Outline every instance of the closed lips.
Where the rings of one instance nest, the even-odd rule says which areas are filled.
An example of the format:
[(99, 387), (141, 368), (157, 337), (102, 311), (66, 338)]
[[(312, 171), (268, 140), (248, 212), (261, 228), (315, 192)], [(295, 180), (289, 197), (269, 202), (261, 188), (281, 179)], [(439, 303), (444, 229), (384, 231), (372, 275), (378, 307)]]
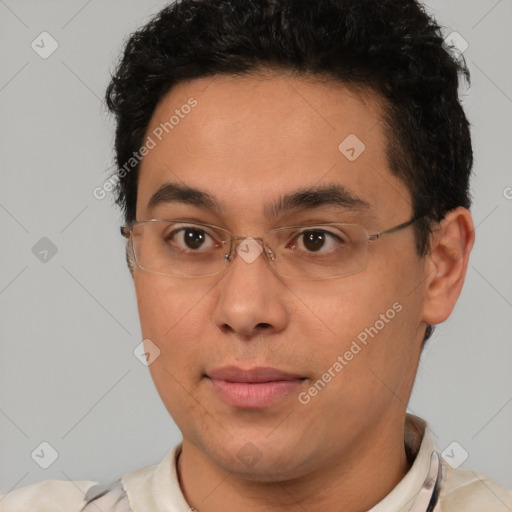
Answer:
[(267, 367), (261, 367), (245, 370), (235, 367), (224, 367), (210, 372), (205, 376), (211, 384), (216, 397), (221, 399), (225, 403), (232, 407), (240, 409), (263, 409), (269, 407), (293, 394), (305, 379), (305, 377), (276, 369)]
[(206, 376), (211, 379), (222, 380), (227, 382), (250, 383), (259, 383), (279, 381), (303, 380), (305, 378), (299, 375), (286, 372), (273, 368), (261, 367), (245, 370), (235, 367), (224, 367), (207, 373)]

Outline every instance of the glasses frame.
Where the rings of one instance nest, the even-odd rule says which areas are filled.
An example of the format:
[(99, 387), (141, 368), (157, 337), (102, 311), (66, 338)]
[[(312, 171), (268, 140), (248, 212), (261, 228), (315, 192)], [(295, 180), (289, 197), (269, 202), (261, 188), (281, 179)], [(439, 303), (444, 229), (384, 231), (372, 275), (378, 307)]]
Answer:
[[(229, 252), (223, 256), (226, 263), (230, 263), (234, 260), (235, 245), (233, 241), (240, 240), (244, 240), (250, 236), (246, 236), (234, 235), (228, 230), (219, 226), (180, 219), (149, 219), (134, 221), (128, 225), (120, 226), (121, 235), (128, 240), (126, 251), (127, 260), (131, 270), (133, 264), (138, 268), (149, 273), (168, 277), (187, 278), (194, 278), (209, 277), (221, 274), (224, 270), (211, 274), (196, 276), (167, 274), (150, 270), (142, 266), (138, 263), (133, 246), (132, 236), (132, 229), (138, 225), (161, 222), (190, 224), (207, 227), (226, 232), (229, 236), (227, 240), (223, 240), (222, 243), (230, 242)], [(385, 235), (392, 234), (408, 227), (427, 215), (421, 215), (410, 219), (410, 220), (370, 235), (365, 227), (357, 224), (332, 222), (326, 223), (311, 224), (310, 227), (325, 226), (352, 226), (360, 228), (366, 232), (368, 243), (377, 241)], [(261, 241), (263, 250), (270, 262), (275, 260), (275, 252), (264, 243), (264, 238), (267, 234), (278, 231), (296, 228), (307, 228), (308, 224), (296, 226), (286, 226), (265, 231), (262, 237), (250, 237), (254, 240)], [(274, 265), (270, 264), (272, 271), (280, 277), (285, 277), (291, 279), (297, 279), (314, 281), (321, 280), (335, 279), (359, 273), (365, 270), (366, 267), (358, 271), (337, 276), (322, 278), (293, 278), (286, 276), (281, 276), (276, 270)]]

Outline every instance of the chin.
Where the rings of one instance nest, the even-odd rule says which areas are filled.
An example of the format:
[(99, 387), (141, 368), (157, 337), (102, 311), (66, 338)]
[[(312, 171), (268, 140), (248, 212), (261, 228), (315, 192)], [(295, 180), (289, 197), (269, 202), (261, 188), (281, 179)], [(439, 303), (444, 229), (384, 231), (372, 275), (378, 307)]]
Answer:
[(222, 446), (217, 442), (207, 444), (202, 451), (216, 465), (229, 472), (251, 481), (267, 482), (286, 481), (299, 478), (311, 471), (310, 464), (313, 453), (306, 453), (306, 448), (298, 435), (296, 442), (289, 438), (281, 438), (277, 436), (268, 436), (264, 434), (245, 435), (238, 437), (232, 437), (227, 443)]

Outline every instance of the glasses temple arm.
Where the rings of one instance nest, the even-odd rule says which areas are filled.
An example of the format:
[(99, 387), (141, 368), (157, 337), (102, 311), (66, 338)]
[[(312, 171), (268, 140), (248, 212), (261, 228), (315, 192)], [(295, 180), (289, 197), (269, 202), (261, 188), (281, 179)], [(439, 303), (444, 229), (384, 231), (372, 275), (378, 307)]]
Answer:
[(379, 239), (382, 235), (386, 234), (390, 234), (403, 229), (411, 225), (426, 216), (424, 215), (420, 215), (422, 216), (415, 217), (408, 221), (393, 227), (387, 230), (383, 231), (370, 235), (369, 235), (368, 239), (371, 240), (375, 240)]

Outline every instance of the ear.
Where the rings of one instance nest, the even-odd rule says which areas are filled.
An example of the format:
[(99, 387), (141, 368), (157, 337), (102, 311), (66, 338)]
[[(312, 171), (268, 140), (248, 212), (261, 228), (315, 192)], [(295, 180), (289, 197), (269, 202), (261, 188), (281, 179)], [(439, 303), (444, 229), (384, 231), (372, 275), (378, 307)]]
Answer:
[(422, 320), (429, 324), (438, 324), (446, 320), (451, 314), (462, 289), (468, 265), (470, 253), (474, 244), (475, 234), (471, 213), (465, 208), (459, 207), (449, 211), (440, 223), (439, 228), (431, 238), (430, 251), (425, 260), (425, 285), (424, 289), (425, 297), (422, 315)]

